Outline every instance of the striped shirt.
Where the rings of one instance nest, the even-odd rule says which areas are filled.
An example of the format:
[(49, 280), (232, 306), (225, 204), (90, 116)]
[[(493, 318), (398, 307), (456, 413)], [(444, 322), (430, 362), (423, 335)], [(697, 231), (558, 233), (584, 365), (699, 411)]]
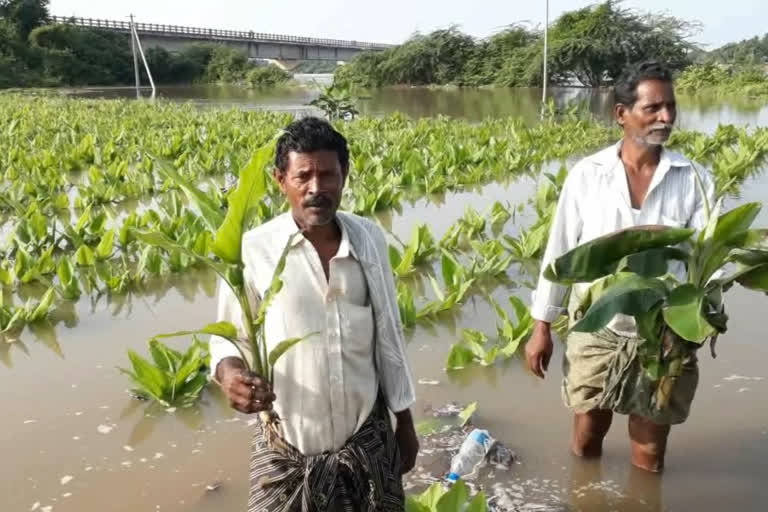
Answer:
[[(641, 209), (632, 208), (625, 168), (619, 156), (621, 141), (586, 158), (576, 164), (568, 174), (560, 196), (542, 263), (542, 271), (558, 257), (581, 244), (618, 230), (639, 225), (655, 224), (702, 229), (707, 221), (701, 188), (696, 184), (696, 173), (690, 161), (678, 153), (664, 149)], [(550, 282), (540, 274), (537, 289), (533, 292), (532, 317), (551, 323), (567, 311), (563, 304), (568, 287)], [(636, 327), (633, 317), (618, 314), (607, 327), (616, 333), (626, 336), (636, 336)], [(715, 186), (708, 173), (696, 166), (710, 203), (714, 204)], [(579, 283), (573, 286), (573, 301), (580, 301), (592, 283)], [(683, 262), (671, 262), (668, 269), (682, 281), (686, 278)]]

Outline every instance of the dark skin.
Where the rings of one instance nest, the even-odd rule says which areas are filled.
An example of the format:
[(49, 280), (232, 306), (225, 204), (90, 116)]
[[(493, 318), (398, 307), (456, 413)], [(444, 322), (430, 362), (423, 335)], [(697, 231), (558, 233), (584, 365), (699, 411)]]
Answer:
[[(616, 120), (624, 132), (620, 156), (624, 165), (629, 195), (633, 208), (642, 209), (659, 162), (663, 145), (669, 137), (677, 115), (674, 89), (671, 83), (655, 80), (645, 80), (637, 85), (637, 101), (632, 105), (616, 104), (614, 110)], [(660, 425), (640, 416), (629, 415), (629, 426), (633, 464), (642, 469), (656, 473), (663, 468), (667, 439), (670, 429), (669, 425)], [(601, 455), (603, 440), (611, 425), (613, 414), (611, 410), (594, 410), (574, 415), (571, 451), (578, 456), (597, 457)], [(532, 336), (526, 345), (525, 352), (527, 366), (533, 374), (544, 379), (553, 350), (550, 322), (537, 321)]]
[[(317, 252), (328, 280), (330, 260), (337, 254), (341, 240), (341, 232), (335, 220), (346, 179), (347, 169), (343, 168), (335, 151), (322, 150), (308, 153), (289, 152), (286, 170), (275, 169), (273, 175), (290, 205), (294, 221)], [(265, 381), (255, 374), (247, 372), (242, 360), (238, 358), (226, 358), (218, 365), (216, 375), (233, 408), (247, 414), (271, 409), (276, 397)], [(395, 433), (402, 460), (401, 472), (405, 474), (414, 468), (419, 445), (411, 412), (407, 409), (395, 413), (397, 424)]]

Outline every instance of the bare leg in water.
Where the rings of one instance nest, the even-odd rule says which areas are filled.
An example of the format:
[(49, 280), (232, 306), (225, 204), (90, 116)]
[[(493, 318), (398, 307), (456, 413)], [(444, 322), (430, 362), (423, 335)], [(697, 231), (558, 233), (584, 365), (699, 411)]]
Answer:
[(611, 425), (613, 414), (612, 410), (605, 410), (597, 409), (582, 413), (574, 414), (573, 426), (573, 430), (571, 442), (571, 449), (574, 454), (581, 457), (599, 457), (602, 453), (602, 449), (603, 441)]
[(654, 473), (661, 472), (663, 468), (668, 436), (671, 429), (670, 425), (666, 425), (658, 424), (640, 416), (630, 414), (628, 426), (631, 441), (632, 463), (635, 467)]

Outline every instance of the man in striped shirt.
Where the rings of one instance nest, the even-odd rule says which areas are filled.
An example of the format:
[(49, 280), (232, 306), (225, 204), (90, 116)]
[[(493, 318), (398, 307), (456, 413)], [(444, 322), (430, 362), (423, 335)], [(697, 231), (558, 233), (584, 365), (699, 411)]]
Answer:
[[(579, 245), (603, 235), (632, 226), (654, 224), (702, 229), (706, 221), (704, 196), (697, 185), (694, 167), (685, 157), (664, 148), (676, 118), (676, 101), (670, 72), (658, 62), (646, 62), (628, 70), (616, 84), (614, 115), (624, 132), (622, 141), (582, 160), (570, 171), (560, 197), (542, 264), (542, 270), (561, 255)], [(696, 355), (692, 352), (685, 362), (668, 407), (659, 411), (649, 403), (655, 385), (644, 373), (637, 356), (638, 333), (632, 317), (617, 314), (606, 329), (594, 334), (573, 333), (567, 338), (564, 360), (563, 400), (574, 413), (571, 449), (578, 456), (599, 456), (614, 413), (628, 414), (633, 465), (654, 472), (662, 470), (670, 426), (687, 420), (698, 380)], [(528, 368), (543, 379), (553, 350), (550, 324), (568, 310), (572, 315), (590, 283), (578, 284), (572, 288), (568, 307), (563, 307), (568, 289), (540, 276), (533, 302), (532, 315), (538, 321), (526, 348)], [(702, 175), (705, 193), (713, 202), (714, 184), (708, 176)], [(685, 279), (685, 269), (681, 262), (669, 265), (669, 271)]]

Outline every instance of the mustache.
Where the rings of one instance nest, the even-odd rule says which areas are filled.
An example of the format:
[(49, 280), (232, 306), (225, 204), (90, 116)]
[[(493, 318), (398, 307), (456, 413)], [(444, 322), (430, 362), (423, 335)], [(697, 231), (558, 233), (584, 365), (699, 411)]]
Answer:
[(313, 196), (302, 203), (302, 206), (306, 208), (312, 207), (325, 208), (329, 208), (333, 205), (331, 199), (325, 196), (321, 195), (316, 195), (318, 196)]
[(671, 131), (672, 129), (672, 124), (663, 123), (659, 123), (652, 126), (649, 131)]

